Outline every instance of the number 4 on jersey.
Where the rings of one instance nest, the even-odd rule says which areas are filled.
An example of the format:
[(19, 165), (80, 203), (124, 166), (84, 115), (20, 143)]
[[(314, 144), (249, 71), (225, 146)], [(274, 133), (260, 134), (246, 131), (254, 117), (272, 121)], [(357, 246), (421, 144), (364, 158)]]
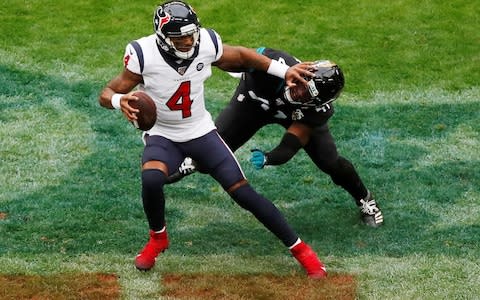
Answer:
[(167, 106), (170, 110), (175, 111), (179, 110), (182, 111), (182, 117), (187, 118), (191, 116), (191, 107), (193, 102), (190, 97), (190, 81), (185, 81), (187, 82), (182, 82), (176, 92), (172, 96), (166, 103)]

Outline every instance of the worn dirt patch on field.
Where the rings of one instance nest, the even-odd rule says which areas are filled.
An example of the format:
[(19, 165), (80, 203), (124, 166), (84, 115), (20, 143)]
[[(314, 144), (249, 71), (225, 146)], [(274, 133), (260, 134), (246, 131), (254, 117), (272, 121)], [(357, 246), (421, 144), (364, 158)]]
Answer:
[(176, 299), (226, 299), (230, 300), (247, 299), (293, 299), (298, 300), (325, 299), (348, 300), (356, 298), (356, 282), (354, 277), (350, 275), (334, 274), (330, 274), (326, 279), (318, 280), (312, 280), (300, 275), (288, 276), (262, 275), (241, 275), (201, 274), (164, 274), (162, 279), (164, 288), (163, 296), (173, 297)]
[(97, 274), (61, 274), (48, 276), (28, 275), (0, 275), (0, 299), (33, 299), (37, 300), (52, 299), (119, 299), (120, 289), (116, 275), (110, 274)]

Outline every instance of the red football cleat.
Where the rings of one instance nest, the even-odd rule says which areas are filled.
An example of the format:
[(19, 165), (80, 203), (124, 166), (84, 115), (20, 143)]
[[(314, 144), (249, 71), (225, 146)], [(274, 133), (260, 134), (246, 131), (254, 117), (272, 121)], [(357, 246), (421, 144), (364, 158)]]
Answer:
[(138, 270), (147, 271), (151, 269), (155, 264), (156, 258), (160, 253), (165, 251), (168, 248), (169, 244), (168, 238), (166, 230), (160, 233), (153, 232), (155, 231), (149, 230), (150, 238), (148, 242), (140, 253), (136, 256), (135, 261), (135, 265)]
[(302, 266), (306, 270), (308, 277), (315, 279), (325, 278), (327, 275), (326, 269), (323, 263), (319, 259), (314, 251), (307, 244), (302, 241), (302, 242), (290, 250), (292, 254)]

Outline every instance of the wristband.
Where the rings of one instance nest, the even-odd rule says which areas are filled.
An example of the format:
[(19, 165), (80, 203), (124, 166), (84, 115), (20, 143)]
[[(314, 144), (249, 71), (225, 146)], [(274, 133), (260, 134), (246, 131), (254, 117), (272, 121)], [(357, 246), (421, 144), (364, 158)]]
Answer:
[(289, 66), (285, 64), (280, 63), (279, 61), (275, 60), (272, 59), (267, 71), (268, 74), (274, 75), (283, 79), (285, 79), (285, 77), (286, 73), (289, 68)]
[(121, 108), (120, 101), (121, 97), (125, 95), (126, 94), (119, 94), (117, 93), (113, 95), (111, 99), (111, 103), (112, 107), (118, 110)]

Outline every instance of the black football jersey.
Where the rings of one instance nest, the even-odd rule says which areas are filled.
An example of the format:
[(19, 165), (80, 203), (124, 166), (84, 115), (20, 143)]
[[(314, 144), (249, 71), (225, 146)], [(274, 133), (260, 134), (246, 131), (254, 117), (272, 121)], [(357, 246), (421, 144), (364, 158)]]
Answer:
[[(268, 74), (265, 72), (255, 70), (253, 71), (244, 73), (240, 85), (243, 89), (243, 93), (249, 101), (253, 101), (259, 105), (265, 110), (271, 113), (275, 118), (284, 119), (301, 122), (311, 127), (320, 126), (326, 123), (333, 113), (333, 107), (331, 103), (320, 107), (304, 107), (292, 104), (287, 101), (284, 96), (285, 80), (273, 75)], [(298, 59), (285, 52), (269, 48), (258, 48), (256, 51), (270, 58), (290, 66), (300, 63)]]

